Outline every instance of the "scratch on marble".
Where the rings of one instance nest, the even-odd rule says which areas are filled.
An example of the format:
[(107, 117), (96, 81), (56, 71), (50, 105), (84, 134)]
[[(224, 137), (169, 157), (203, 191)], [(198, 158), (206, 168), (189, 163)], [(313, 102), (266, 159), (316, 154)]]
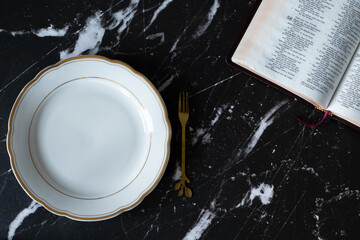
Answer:
[[(235, 166), (242, 162), (243, 161), (234, 161), (233, 162), (232, 157), (230, 157), (230, 160), (226, 166), (220, 171), (212, 178), (207, 181), (206, 181), (202, 184), (199, 186), (204, 186), (208, 184), (216, 179), (220, 176), (224, 175), (227, 172), (231, 170)], [(241, 176), (245, 176), (250, 173), (239, 172), (240, 175), (241, 173)], [(262, 148), (259, 148), (253, 151), (248, 155), (250, 155), (261, 149)], [(269, 142), (262, 146), (263, 147), (267, 144), (268, 144), (272, 141)], [(278, 168), (276, 175), (279, 171), (279, 169)], [(273, 179), (269, 182), (273, 182), (274, 178)], [(287, 132), (286, 130), (285, 133)]]
[[(39, 227), (41, 228), (37, 231), (40, 233), (43, 227), (43, 225), (49, 221), (47, 220), (43, 221), (44, 222), (34, 224), (26, 228), (23, 228), (17, 231), (16, 234), (18, 236), (23, 233), (29, 230), (31, 230), (35, 228)], [(68, 223), (66, 222), (64, 222), (64, 225)], [(70, 219), (67, 220), (71, 221)], [(34, 239), (36, 239), (35, 236)]]
[(208, 28), (211, 24), (213, 20), (215, 15), (216, 15), (217, 11), (220, 6), (219, 2), (218, 0), (214, 0), (214, 2), (209, 11), (207, 15), (207, 18), (205, 22), (201, 25), (198, 28), (193, 36), (195, 38), (197, 38), (201, 36)]
[(261, 145), (261, 147), (257, 148), (258, 149), (252, 151), (248, 156), (257, 152), (268, 146), (270, 146), (268, 145), (275, 141), (282, 136), (289, 132), (292, 128), (288, 129), (287, 129), (275, 138), (273, 138), (269, 141)]
[(160, 5), (158, 9), (155, 10), (151, 20), (150, 19), (150, 23), (145, 27), (144, 31), (146, 31), (153, 23), (156, 19), (160, 13), (161, 12), (174, 0), (166, 0), (164, 1), (163, 1), (161, 5)]
[(1, 178), (4, 174), (5, 175), (11, 172), (12, 171), (11, 167), (10, 169), (2, 173), (0, 176)]
[(230, 80), (236, 76), (237, 76), (241, 74), (241, 72), (239, 72), (222, 80), (218, 81), (218, 82), (203, 89), (194, 93), (189, 96), (190, 98), (199, 94), (207, 90), (215, 87), (221, 84)]
[(154, 229), (154, 224), (158, 219), (160, 215), (160, 211), (159, 213), (157, 213), (155, 218), (153, 222), (150, 226), (149, 230), (148, 230), (143, 238), (144, 239), (146, 239), (151, 231)]
[[(310, 138), (312, 134), (311, 132), (303, 144), (301, 143), (304, 133), (305, 128), (304, 126), (294, 141), (294, 143), (293, 143), (285, 157), (288, 157), (288, 155), (293, 149), (297, 142), (300, 142), (300, 146), (301, 144), (302, 146), (294, 160), (292, 162), (284, 176), (280, 182), (275, 193), (281, 189), (285, 180), (289, 175), (296, 162), (295, 160), (299, 157), (306, 144)], [(273, 221), (275, 212), (277, 208), (278, 204), (276, 204), (276, 205), (271, 216), (271, 219), (269, 220), (269, 224), (266, 229), (265, 228), (264, 234), (266, 234), (272, 221)], [(284, 162), (282, 162), (272, 179), (271, 182), (273, 182), (275, 178), (278, 174), (280, 171), (280, 170), (284, 164)]]
[(199, 54), (197, 54), (197, 55), (191, 63), (190, 65), (192, 66), (193, 65), (200, 59), (204, 59), (203, 55), (204, 56), (207, 52), (208, 53), (209, 48), (212, 47), (213, 47), (213, 46), (210, 40), (208, 41), (207, 42), (205, 49)]
[(6, 187), (8, 180), (9, 174), (7, 174), (11, 172), (11, 169), (9, 169), (9, 170), (1, 174), (0, 176), (1, 178), (4, 174), (6, 176), (3, 181), (1, 185), (0, 194), (1, 195)]
[(293, 209), (290, 213), (289, 215), (282, 226), (279, 231), (276, 235), (274, 239), (275, 240), (276, 240), (279, 235), (284, 227), (287, 223), (290, 218), (299, 204), (303, 198), (306, 192), (306, 189), (296, 204)]
[(34, 235), (34, 239), (37, 239), (37, 237), (43, 229), (45, 224), (49, 221), (47, 220), (43, 220), (45, 221), (41, 222), (40, 227), (35, 236)]
[(151, 224), (149, 230), (148, 230), (143, 238), (144, 239), (146, 239), (149, 233), (153, 230), (154, 226), (155, 225)]
[(50, 226), (54, 226), (56, 224), (61, 220), (64, 219), (62, 217), (58, 217), (55, 221), (50, 224)]
[(123, 215), (121, 215), (121, 226), (124, 233), (126, 239), (128, 239), (128, 233), (124, 225), (123, 220)]
[[(300, 141), (300, 136), (303, 136), (304, 134), (305, 128), (302, 128), (302, 130), (300, 132), (297, 136), (285, 157), (288, 157), (289, 153), (292, 152), (293, 149), (297, 142)], [(279, 167), (273, 177), (271, 181), (272, 182), (273, 182), (275, 178), (278, 174), (280, 171), (280, 170), (284, 164), (283, 160), (281, 164)], [(290, 170), (291, 170), (295, 163), (295, 160), (289, 169), (287, 173), (288, 174)], [(304, 145), (305, 145), (310, 136), (310, 134), (307, 140), (306, 140)], [(300, 155), (301, 151), (298, 153), (298, 157)], [(281, 185), (283, 181), (282, 181), (279, 187), (281, 187)], [(287, 176), (286, 174), (285, 177)]]
[(3, 87), (0, 90), (0, 92), (2, 92), (9, 86), (18, 79), (29, 70), (43, 59), (46, 57), (59, 47), (60, 46), (57, 46), (48, 52), (38, 60), (32, 64), (22, 72), (14, 78), (8, 83)]
[(34, 213), (40, 206), (41, 205), (34, 201), (32, 201), (30, 205), (26, 208), (22, 210), (10, 224), (9, 227), (8, 236), (8, 240), (12, 240), (14, 236), (16, 231), (20, 225), (21, 225), (25, 218)]
[(250, 220), (253, 215), (261, 206), (257, 208), (256, 206), (252, 208), (251, 212), (248, 216), (246, 220), (242, 225), (238, 232), (237, 233), (234, 239), (238, 239), (237, 238), (242, 231), (243, 229)]

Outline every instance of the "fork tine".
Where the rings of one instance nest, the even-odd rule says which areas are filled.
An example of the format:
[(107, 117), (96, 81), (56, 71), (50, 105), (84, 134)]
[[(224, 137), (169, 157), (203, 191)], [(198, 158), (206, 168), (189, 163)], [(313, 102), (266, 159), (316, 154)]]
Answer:
[(181, 93), (181, 103), (182, 107), (181, 108), (181, 112), (185, 112), (185, 93), (183, 90)]
[(189, 98), (187, 90), (186, 93), (186, 112), (189, 112)]
[(183, 93), (179, 92), (179, 101), (178, 112), (179, 112), (183, 111), (181, 109), (182, 103), (181, 94)]

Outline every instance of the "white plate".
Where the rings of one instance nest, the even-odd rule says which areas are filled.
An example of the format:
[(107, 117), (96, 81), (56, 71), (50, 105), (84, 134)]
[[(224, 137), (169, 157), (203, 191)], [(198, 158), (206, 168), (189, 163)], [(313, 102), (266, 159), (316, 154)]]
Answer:
[(82, 221), (96, 221), (110, 218), (134, 207), (156, 186), (164, 172), (168, 161), (171, 130), (165, 106), (159, 94), (150, 82), (143, 76), (124, 63), (97, 56), (81, 56), (62, 61), (41, 71), (33, 80), (26, 85), (14, 103), (9, 120), (9, 129), (7, 137), (7, 146), (13, 171), (20, 184), (29, 196), (53, 213)]

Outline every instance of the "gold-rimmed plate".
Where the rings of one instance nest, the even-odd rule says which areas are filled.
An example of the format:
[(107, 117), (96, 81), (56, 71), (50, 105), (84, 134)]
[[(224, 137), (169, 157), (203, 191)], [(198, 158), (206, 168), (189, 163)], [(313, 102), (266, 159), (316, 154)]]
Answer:
[(96, 221), (110, 218), (136, 206), (158, 183), (166, 167), (169, 155), (169, 146), (171, 130), (165, 106), (159, 94), (150, 82), (143, 76), (124, 63), (97, 56), (81, 56), (62, 61), (41, 71), (35, 78), (24, 87), (15, 102), (10, 115), (7, 145), (13, 171), (20, 184), (29, 196), (55, 214), (67, 216), (72, 219), (84, 221)]

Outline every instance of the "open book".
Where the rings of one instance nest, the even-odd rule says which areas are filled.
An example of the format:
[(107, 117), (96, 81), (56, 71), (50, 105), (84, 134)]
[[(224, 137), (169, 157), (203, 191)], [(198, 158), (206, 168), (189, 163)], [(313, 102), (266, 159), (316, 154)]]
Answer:
[(228, 62), (232, 65), (258, 77), (307, 101), (322, 110), (327, 110), (337, 117), (360, 128), (360, 0), (265, 0), (257, 2), (256, 8), (232, 49), (228, 57)]

